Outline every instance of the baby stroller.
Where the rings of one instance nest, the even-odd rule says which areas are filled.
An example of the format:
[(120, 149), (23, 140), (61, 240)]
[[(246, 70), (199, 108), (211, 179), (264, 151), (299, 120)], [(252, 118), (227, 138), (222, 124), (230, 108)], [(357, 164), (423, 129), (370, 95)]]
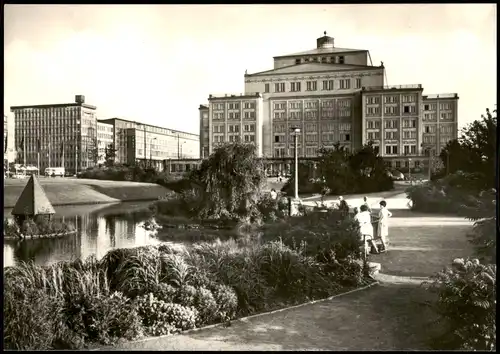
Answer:
[(374, 217), (372, 217), (373, 233), (373, 238), (371, 242), (370, 243), (371, 247), (370, 252), (378, 254), (379, 253), (385, 252), (385, 249), (382, 240), (378, 234), (378, 218)]

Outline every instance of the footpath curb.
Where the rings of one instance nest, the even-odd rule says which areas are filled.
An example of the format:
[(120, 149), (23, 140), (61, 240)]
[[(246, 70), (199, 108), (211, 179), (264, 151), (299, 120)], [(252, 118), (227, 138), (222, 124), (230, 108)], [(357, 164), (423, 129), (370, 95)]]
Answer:
[[(306, 302), (298, 305), (293, 306), (253, 315), (229, 321), (232, 322), (247, 322), (251, 319), (264, 316), (282, 312), (318, 303), (327, 301), (339, 297), (354, 293), (360, 291), (368, 289), (374, 286), (379, 284), (378, 279), (373, 282), (365, 286), (358, 288), (339, 294), (334, 295), (327, 298)], [(227, 324), (227, 322), (222, 322), (224, 323), (220, 323), (207, 326), (184, 331), (175, 335), (187, 335), (204, 330), (215, 328), (223, 326)], [(132, 341), (128, 341), (125, 343), (141, 343), (153, 340), (161, 339), (167, 337), (172, 337), (172, 334), (166, 335), (151, 337), (144, 338)], [(90, 351), (106, 350), (106, 348), (111, 348), (108, 346), (106, 347), (97, 348)]]

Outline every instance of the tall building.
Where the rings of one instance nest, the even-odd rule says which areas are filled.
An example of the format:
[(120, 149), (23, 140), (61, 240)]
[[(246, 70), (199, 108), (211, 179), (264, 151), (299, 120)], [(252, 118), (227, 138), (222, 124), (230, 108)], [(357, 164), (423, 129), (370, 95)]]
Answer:
[(15, 140), (15, 146), (18, 152), (18, 161), (26, 165), (37, 166), (39, 153), (40, 159), (40, 170), (44, 171), (46, 167), (65, 167), (70, 173), (94, 166), (95, 162), (92, 157), (92, 152), (96, 147), (97, 122), (96, 107), (85, 103), (85, 96), (77, 95), (74, 103), (21, 106), (14, 106), (10, 108), (14, 114), (16, 135)]
[(210, 155), (209, 151), (210, 151), (209, 141), (210, 141), (209, 118), (209, 109), (208, 105), (199, 105), (200, 121), (200, 158), (205, 159)]
[(225, 142), (242, 142), (255, 144), (257, 149), (257, 156), (262, 157), (262, 135), (263, 99), (261, 93), (253, 93), (255, 94), (227, 95), (220, 97), (209, 95), (208, 126), (210, 127), (209, 136), (208, 154), (212, 153), (214, 148)]
[(432, 156), (439, 155), (440, 151), (444, 148), (449, 141), (458, 138), (458, 94), (454, 93), (450, 94), (443, 94), (423, 96), (423, 117), (422, 121), (423, 127), (423, 147), (425, 151), (429, 151)]
[(114, 129), (112, 124), (103, 123), (98, 121), (97, 124), (97, 137), (98, 151), (97, 156), (98, 160), (98, 164), (103, 164), (106, 159), (106, 149), (113, 149), (114, 143)]
[(133, 164), (140, 162), (145, 164), (162, 170), (164, 165), (163, 161), (168, 159), (199, 158), (200, 154), (200, 139), (199, 135), (179, 131), (118, 118), (111, 118), (98, 121), (113, 127), (114, 136), (115, 162), (120, 163)]
[[(245, 96), (262, 96), (262, 110), (258, 111), (255, 121), (261, 124), (262, 133), (256, 135), (256, 144), (262, 147), (262, 156), (268, 158), (285, 159), (293, 157), (294, 151), (292, 128), (301, 128), (298, 140), (298, 154), (302, 157), (316, 157), (319, 147), (332, 147), (337, 143), (350, 150), (356, 149), (371, 140), (379, 147), (380, 154), (396, 166), (407, 161), (414, 166), (426, 159), (422, 152), (425, 148), (425, 141), (431, 141), (426, 132), (427, 124), (423, 124), (425, 108), (430, 96), (422, 96), (422, 85), (384, 86), (385, 70), (383, 63), (378, 66), (372, 64), (369, 51), (364, 49), (337, 48), (333, 39), (325, 34), (316, 40), (316, 48), (302, 52), (274, 57), (274, 69), (251, 74), (245, 73)], [(238, 95), (232, 97), (222, 97), (225, 110), (215, 110), (213, 97), (209, 98), (208, 110), (200, 105), (200, 131), (202, 156), (206, 158), (206, 151), (210, 153), (215, 145), (224, 141), (230, 141), (231, 134), (219, 132), (220, 126), (228, 127), (232, 124), (229, 107), (230, 99), (238, 99)], [(449, 103), (453, 109), (446, 111), (446, 134), (440, 142), (456, 135), (457, 107), (455, 95), (454, 104)], [(284, 163), (273, 166), (278, 169), (284, 169)], [(239, 121), (244, 121), (240, 111)], [(449, 128), (454, 122), (456, 128)]]

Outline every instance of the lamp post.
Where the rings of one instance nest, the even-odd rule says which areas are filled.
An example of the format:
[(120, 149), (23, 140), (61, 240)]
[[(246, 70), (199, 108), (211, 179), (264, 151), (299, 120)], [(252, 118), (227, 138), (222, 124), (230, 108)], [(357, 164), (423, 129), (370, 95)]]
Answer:
[(412, 184), (411, 171), (411, 163), (412, 159), (410, 158), (408, 158), (408, 168), (409, 176), (410, 184)]
[(300, 128), (296, 127), (292, 127), (291, 129), (293, 133), (294, 137), (294, 158), (295, 162), (294, 187), (294, 192), (295, 200), (299, 200), (298, 189), (298, 143), (297, 138), (298, 140), (298, 135), (300, 132)]

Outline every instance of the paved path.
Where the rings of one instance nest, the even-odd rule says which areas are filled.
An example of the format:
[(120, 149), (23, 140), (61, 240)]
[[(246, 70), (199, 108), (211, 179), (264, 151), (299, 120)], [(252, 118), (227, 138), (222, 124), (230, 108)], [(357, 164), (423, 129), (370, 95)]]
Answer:
[(393, 214), (390, 226), (390, 248), (387, 253), (371, 256), (370, 261), (382, 263), (382, 273), (378, 277), (380, 284), (367, 289), (322, 302), (280, 312), (252, 318), (246, 321), (234, 321), (230, 327), (216, 327), (182, 335), (151, 339), (118, 345), (113, 349), (154, 350), (429, 350), (428, 340), (435, 315), (426, 303), (432, 299), (432, 295), (419, 286), (422, 280), (450, 263), (453, 258), (470, 254), (470, 249), (464, 236), (471, 224), (462, 219), (443, 216), (432, 216), (413, 213), (407, 210), (405, 194), (386, 199)]

